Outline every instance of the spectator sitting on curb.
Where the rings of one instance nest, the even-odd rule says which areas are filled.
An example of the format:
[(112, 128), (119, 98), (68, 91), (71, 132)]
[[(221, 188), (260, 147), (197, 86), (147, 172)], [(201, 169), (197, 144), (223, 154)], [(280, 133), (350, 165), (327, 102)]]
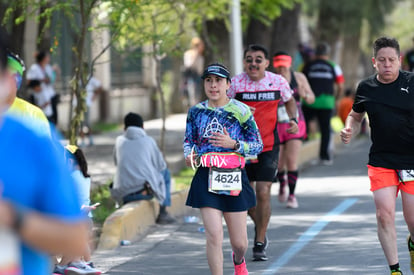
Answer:
[(155, 141), (152, 137), (148, 136), (143, 128), (143, 121), (141, 115), (134, 113), (128, 113), (124, 119), (124, 125), (125, 133), (116, 139), (114, 150), (114, 161), (117, 166), (116, 172), (113, 184), (111, 188), (111, 196), (119, 203), (125, 204), (132, 201), (143, 200), (150, 200), (155, 196), (160, 204), (160, 212), (156, 221), (158, 224), (169, 224), (175, 222), (175, 219), (166, 211), (166, 207), (171, 205), (171, 196), (170, 189), (171, 177), (165, 161)]

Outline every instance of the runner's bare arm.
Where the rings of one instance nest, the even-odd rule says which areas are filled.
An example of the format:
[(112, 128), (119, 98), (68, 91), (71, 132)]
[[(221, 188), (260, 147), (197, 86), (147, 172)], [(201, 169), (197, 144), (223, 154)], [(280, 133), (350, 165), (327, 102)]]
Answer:
[(293, 134), (297, 133), (299, 129), (298, 127), (296, 113), (297, 115), (297, 108), (296, 101), (292, 96), (289, 101), (285, 102), (285, 106), (290, 119), (296, 118), (294, 119), (297, 121), (291, 120), (289, 122), (290, 127), (287, 130), (287, 132)]
[(355, 135), (359, 130), (360, 126), (365, 114), (365, 112), (361, 113), (358, 113), (353, 110), (351, 110), (345, 122), (345, 127), (342, 129), (340, 134), (342, 142), (346, 144), (350, 142), (353, 135)]
[(298, 83), (298, 92), (301, 98), (304, 99), (307, 104), (311, 104), (314, 103), (315, 99), (315, 96), (306, 77), (303, 73), (299, 72), (294, 72), (294, 74)]
[(40, 250), (46, 251), (51, 254), (60, 254), (81, 255), (84, 251), (85, 243), (88, 243), (88, 232), (86, 223), (82, 221), (72, 222), (65, 222), (56, 218), (47, 216), (27, 209), (24, 213), (18, 213), (17, 209), (10, 203), (0, 200), (0, 217), (6, 217), (6, 219), (0, 218), (0, 225), (2, 225), (15, 229), (24, 242)]

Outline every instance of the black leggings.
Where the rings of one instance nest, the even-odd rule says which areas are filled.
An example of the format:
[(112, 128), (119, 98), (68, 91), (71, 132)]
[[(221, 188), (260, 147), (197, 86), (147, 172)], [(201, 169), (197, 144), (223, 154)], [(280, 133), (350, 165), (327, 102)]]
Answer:
[(319, 156), (321, 160), (330, 160), (329, 147), (330, 140), (331, 136), (331, 127), (330, 122), (332, 114), (332, 109), (316, 109), (310, 108), (306, 106), (301, 106), (306, 120), (307, 131), (309, 131), (309, 122), (316, 117), (319, 127), (321, 134), (321, 144), (320, 149)]

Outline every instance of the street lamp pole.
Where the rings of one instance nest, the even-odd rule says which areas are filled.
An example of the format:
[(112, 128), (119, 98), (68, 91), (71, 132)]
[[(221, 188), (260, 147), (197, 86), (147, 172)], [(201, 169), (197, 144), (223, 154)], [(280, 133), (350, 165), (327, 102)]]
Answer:
[(240, 0), (232, 0), (232, 3), (230, 17), (231, 26), (230, 35), (230, 53), (231, 71), (233, 75), (239, 74), (243, 71), (242, 60), (243, 49), (242, 48), (242, 30), (241, 25), (240, 4)]

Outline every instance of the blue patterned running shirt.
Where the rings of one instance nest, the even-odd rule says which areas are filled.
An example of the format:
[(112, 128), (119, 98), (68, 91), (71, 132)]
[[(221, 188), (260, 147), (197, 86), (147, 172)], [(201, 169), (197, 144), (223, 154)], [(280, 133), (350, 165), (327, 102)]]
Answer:
[(235, 152), (234, 149), (225, 148), (213, 146), (209, 141), (210, 137), (216, 132), (223, 133), (225, 128), (232, 139), (240, 142), (240, 149), (236, 151), (244, 156), (253, 156), (259, 154), (263, 148), (262, 140), (257, 126), (249, 107), (245, 104), (235, 99), (231, 99), (225, 106), (214, 108), (208, 106), (208, 100), (204, 101), (190, 108), (188, 112), (187, 119), (186, 130), (184, 140), (184, 156), (187, 157), (192, 151), (197, 153), (200, 156), (206, 153), (213, 152)]

